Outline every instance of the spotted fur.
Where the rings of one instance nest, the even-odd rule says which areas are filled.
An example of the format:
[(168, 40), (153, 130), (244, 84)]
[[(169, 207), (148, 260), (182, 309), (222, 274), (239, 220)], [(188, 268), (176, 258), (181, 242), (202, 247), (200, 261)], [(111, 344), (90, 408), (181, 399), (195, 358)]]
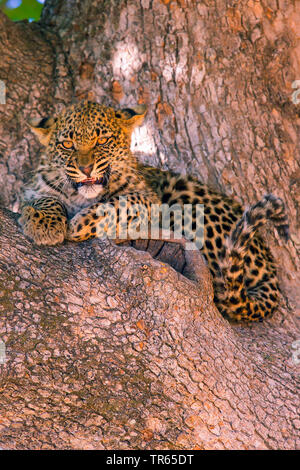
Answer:
[(270, 220), (284, 239), (288, 239), (288, 223), (283, 200), (270, 194), (244, 212), (240, 204), (233, 199), (214, 191), (208, 186), (190, 177), (184, 177), (170, 171), (164, 171), (139, 163), (130, 150), (130, 140), (132, 129), (143, 121), (144, 109), (140, 108), (118, 111), (92, 102), (83, 102), (66, 109), (54, 119), (50, 118), (32, 122), (32, 128), (46, 148), (34, 177), (24, 189), (20, 223), (25, 234), (39, 245), (57, 245), (65, 240), (82, 241), (99, 235), (99, 229), (108, 234), (112, 226), (112, 222), (98, 213), (106, 202), (117, 209), (117, 239), (122, 228), (120, 196), (126, 196), (130, 208), (137, 204), (144, 204), (146, 212), (132, 213), (128, 224), (134, 227), (151, 215), (152, 203), (181, 204), (191, 204), (193, 208), (191, 226), (193, 230), (196, 222), (196, 204), (204, 204), (204, 244), (202, 251), (213, 277), (216, 304), (222, 313), (237, 320), (258, 321), (271, 314), (278, 304), (279, 292), (275, 263), (271, 254), (258, 233), (259, 228)]

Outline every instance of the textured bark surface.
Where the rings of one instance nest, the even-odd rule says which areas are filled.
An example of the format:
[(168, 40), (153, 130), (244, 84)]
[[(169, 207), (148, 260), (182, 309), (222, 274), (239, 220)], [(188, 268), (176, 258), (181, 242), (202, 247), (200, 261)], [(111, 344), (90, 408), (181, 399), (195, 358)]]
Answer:
[(74, 100), (87, 97), (106, 104), (129, 106), (139, 102), (148, 104), (149, 112), (145, 125), (135, 132), (132, 146), (142, 159), (155, 165), (190, 173), (246, 203), (255, 201), (266, 192), (274, 192), (286, 201), (290, 215), (292, 240), (284, 247), (270, 230), (266, 235), (278, 262), (283, 294), (281, 306), (274, 318), (261, 325), (232, 325), (223, 319), (213, 305), (209, 276), (199, 257), (191, 261), (177, 245), (161, 247), (152, 241), (148, 248), (180, 271), (186, 262), (198, 267), (193, 282), (145, 253), (99, 241), (41, 249), (34, 247), (20, 235), (11, 213), (1, 212), (0, 241), (0, 339), (6, 342), (7, 363), (1, 365), (1, 392), (0, 443), (3, 448), (57, 448), (138, 449), (299, 448), (299, 387), (292, 345), (300, 336), (297, 303), (299, 299), (299, 141), (299, 106), (292, 101), (292, 83), (300, 77), (300, 47), (296, 29), (300, 18), (299, 3), (291, 1), (229, 1), (145, 0), (135, 1), (47, 0), (39, 24), (22, 22), (14, 24), (0, 13), (0, 79), (7, 83), (6, 105), (0, 105), (0, 162), (1, 204), (18, 212), (18, 190), (36, 164), (39, 147), (26, 126), (26, 118), (48, 115)]
[(0, 290), (2, 320), (0, 334), (6, 344), (7, 362), (1, 366), (1, 399), (0, 444), (3, 448), (32, 449), (48, 448), (121, 449), (264, 449), (276, 448), (289, 449), (299, 447), (299, 423), (296, 367), (291, 359), (293, 332), (282, 326), (267, 323), (249, 328), (231, 325), (220, 316), (212, 301), (212, 289), (208, 272), (198, 252), (188, 252), (186, 263), (197, 268), (191, 281), (167, 265), (131, 248), (116, 247), (107, 241), (85, 242), (79, 247), (69, 243), (57, 248), (36, 248), (21, 235), (11, 215), (1, 211)]

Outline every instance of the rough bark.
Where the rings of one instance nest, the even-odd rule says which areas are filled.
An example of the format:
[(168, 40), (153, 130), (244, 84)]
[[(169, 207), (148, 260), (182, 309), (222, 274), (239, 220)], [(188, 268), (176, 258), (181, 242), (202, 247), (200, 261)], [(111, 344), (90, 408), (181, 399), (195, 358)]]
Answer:
[[(292, 83), (300, 77), (299, 52), (296, 27), (300, 6), (291, 1), (212, 2), (141, 0), (100, 2), (48, 0), (40, 24), (13, 23), (0, 13), (1, 78), (7, 85), (7, 103), (0, 106), (0, 159), (1, 203), (14, 211), (18, 211), (18, 190), (37, 162), (38, 146), (25, 124), (26, 119), (52, 113), (76, 98), (86, 97), (108, 104), (133, 105), (136, 101), (148, 103), (149, 109), (146, 125), (135, 133), (133, 148), (145, 162), (193, 174), (248, 204), (269, 190), (284, 198), (289, 208), (292, 239), (286, 247), (269, 232), (269, 243), (278, 261), (283, 294), (282, 306), (271, 320), (255, 326), (232, 325), (223, 319), (213, 305), (209, 276), (199, 257), (194, 261), (197, 271), (193, 281), (145, 253), (99, 241), (41, 249), (32, 246), (17, 229), (11, 213), (1, 212), (0, 257), (0, 306), (1, 310), (0, 337), (6, 344), (7, 363), (1, 365), (1, 404), (5, 410), (0, 419), (0, 441), (3, 448), (105, 448), (142, 449), (295, 448), (299, 447), (299, 419), (296, 365), (292, 358), (292, 342), (300, 337), (296, 316), (299, 297), (299, 269), (297, 224), (299, 168), (299, 148), (297, 137), (299, 106), (292, 102)], [(180, 270), (191, 261), (177, 246), (159, 248), (151, 242), (150, 251)]]
[(1, 402), (0, 443), (4, 448), (33, 449), (47, 448), (124, 449), (291, 449), (299, 446), (299, 423), (296, 368), (291, 359), (291, 344), (294, 335), (279, 325), (264, 324), (252, 328), (234, 327), (222, 318), (212, 302), (212, 290), (209, 274), (198, 251), (187, 253), (187, 263), (197, 268), (191, 281), (167, 265), (131, 248), (120, 248), (106, 241), (95, 241), (76, 246), (70, 243), (56, 248), (36, 248), (20, 234), (15, 222), (6, 212), (1, 212), (1, 248), (0, 253), (2, 322), (0, 333), (7, 345), (7, 361), (1, 368)]

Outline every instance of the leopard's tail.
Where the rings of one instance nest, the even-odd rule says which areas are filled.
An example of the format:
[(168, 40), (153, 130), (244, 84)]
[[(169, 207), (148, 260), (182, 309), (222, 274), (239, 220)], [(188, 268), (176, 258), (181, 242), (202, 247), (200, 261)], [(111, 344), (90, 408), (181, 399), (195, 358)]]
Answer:
[(272, 221), (281, 237), (286, 241), (289, 239), (289, 230), (288, 219), (283, 201), (278, 197), (271, 194), (267, 194), (258, 202), (245, 211), (240, 219), (233, 228), (229, 236), (226, 240), (219, 260), (220, 268), (219, 274), (215, 282), (215, 290), (216, 302), (220, 310), (231, 317), (238, 320), (242, 319), (256, 321), (260, 321), (265, 317), (271, 314), (278, 304), (279, 294), (279, 290), (275, 268), (269, 260), (270, 269), (266, 272), (255, 286), (247, 289), (247, 280), (245, 277), (245, 258), (248, 256), (251, 242), (258, 229), (269, 221)]

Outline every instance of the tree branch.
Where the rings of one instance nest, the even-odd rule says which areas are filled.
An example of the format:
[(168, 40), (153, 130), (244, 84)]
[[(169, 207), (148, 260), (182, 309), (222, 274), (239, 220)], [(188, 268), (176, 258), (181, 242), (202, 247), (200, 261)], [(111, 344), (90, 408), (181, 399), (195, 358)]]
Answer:
[(138, 449), (297, 448), (297, 402), (295, 369), (283, 345), (292, 341), (292, 335), (268, 324), (251, 328), (244, 326), (235, 327), (223, 319), (213, 304), (210, 277), (199, 253), (189, 254), (185, 263), (197, 261), (198, 282), (189, 280), (167, 265), (154, 259), (147, 253), (115, 246), (111, 242), (96, 240), (79, 244), (68, 243), (56, 248), (38, 248), (24, 238), (17, 226), (14, 214), (1, 210), (0, 259), (0, 305), (2, 316), (0, 335), (6, 346), (6, 362), (1, 365), (1, 403), (0, 442), (2, 447), (12, 449)]

